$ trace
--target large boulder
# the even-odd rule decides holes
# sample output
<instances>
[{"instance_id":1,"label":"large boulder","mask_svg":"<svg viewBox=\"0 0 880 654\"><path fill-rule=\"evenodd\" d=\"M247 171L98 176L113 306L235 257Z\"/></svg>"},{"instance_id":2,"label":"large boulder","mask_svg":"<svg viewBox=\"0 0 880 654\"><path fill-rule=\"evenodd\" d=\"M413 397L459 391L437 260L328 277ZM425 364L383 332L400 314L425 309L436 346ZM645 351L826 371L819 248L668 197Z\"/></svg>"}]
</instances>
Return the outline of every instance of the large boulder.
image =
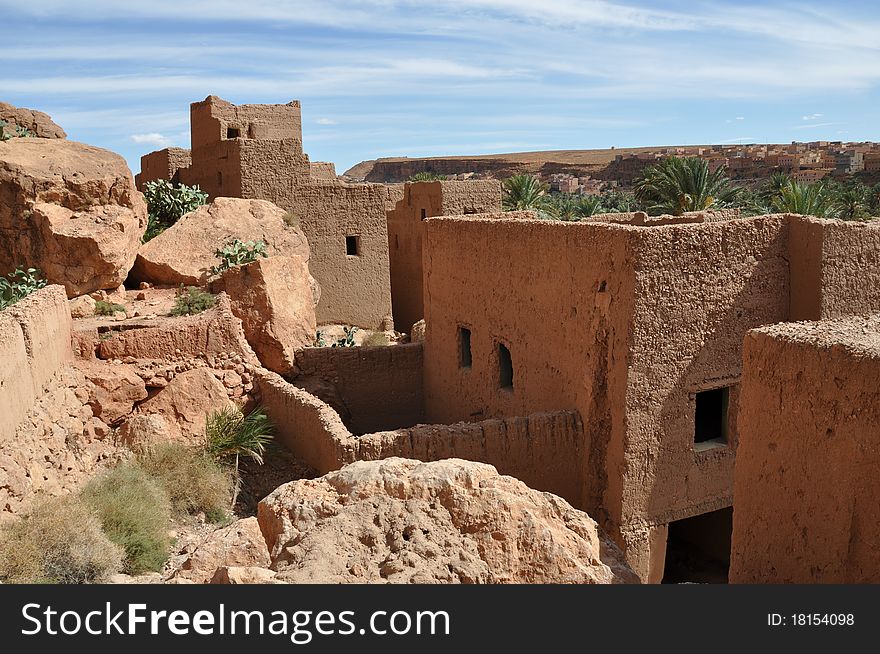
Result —
<instances>
[{"instance_id":1,"label":"large boulder","mask_svg":"<svg viewBox=\"0 0 880 654\"><path fill-rule=\"evenodd\" d=\"M267 568L270 562L268 550L256 518L251 517L239 520L224 528L212 532L204 542L184 561L174 577L178 579L190 580L196 583L210 583L220 567L230 567ZM227 581L224 583L255 583L252 581Z\"/></svg>"},{"instance_id":2,"label":"large boulder","mask_svg":"<svg viewBox=\"0 0 880 654\"><path fill-rule=\"evenodd\" d=\"M267 244L269 255L299 256L308 262L309 248L306 238L300 229L285 222L285 211L269 201L221 197L183 216L171 227L141 247L131 277L140 282L175 285L201 285L209 278L211 268L220 262L215 255L216 251L235 239L245 242L261 240Z\"/></svg>"},{"instance_id":3,"label":"large boulder","mask_svg":"<svg viewBox=\"0 0 880 654\"><path fill-rule=\"evenodd\" d=\"M234 403L229 398L225 387L208 368L195 368L175 376L164 389L138 407L138 415L134 425L123 429L122 438L141 449L154 443L142 442L146 439L204 442L206 419L211 412L221 409L234 407ZM159 425L152 421L148 426L143 418L149 415L160 415L163 419L164 425ZM142 437L140 432L132 433L132 428L143 429L156 429L152 432L145 432Z\"/></svg>"},{"instance_id":4,"label":"large boulder","mask_svg":"<svg viewBox=\"0 0 880 654\"><path fill-rule=\"evenodd\" d=\"M491 465L455 459L427 463L393 457L381 461L357 462L317 479L296 481L281 486L260 502L257 515L279 581L333 583L638 583L635 575L623 562L622 554L586 513L576 510L558 496L534 490L512 477L500 475Z\"/></svg>"},{"instance_id":5,"label":"large boulder","mask_svg":"<svg viewBox=\"0 0 880 654\"><path fill-rule=\"evenodd\" d=\"M233 314L241 319L246 339L264 367L283 375L290 373L294 368L296 351L313 343L316 331L315 302L307 261L295 255L263 258L249 264L230 268L210 285L214 292L224 291L229 295Z\"/></svg>"},{"instance_id":6,"label":"large boulder","mask_svg":"<svg viewBox=\"0 0 880 654\"><path fill-rule=\"evenodd\" d=\"M15 138L0 143L0 274L6 274L19 266L38 267L51 283L64 285L69 298L102 289L118 288L124 281L131 267L147 223L145 199L135 188L131 174L123 158L106 150L62 139Z\"/></svg>"},{"instance_id":7,"label":"large boulder","mask_svg":"<svg viewBox=\"0 0 880 654\"><path fill-rule=\"evenodd\" d=\"M78 362L79 368L90 383L85 390L88 394L86 403L91 407L94 416L109 425L115 425L122 421L133 409L136 403L146 399L148 395L144 380L129 366L100 361Z\"/></svg>"},{"instance_id":8,"label":"large boulder","mask_svg":"<svg viewBox=\"0 0 880 654\"><path fill-rule=\"evenodd\" d=\"M8 125L16 125L27 130L33 137L53 139L63 139L67 136L64 130L52 120L48 114L37 110L16 107L4 102L0 102L0 121L4 121Z\"/></svg>"}]
</instances>

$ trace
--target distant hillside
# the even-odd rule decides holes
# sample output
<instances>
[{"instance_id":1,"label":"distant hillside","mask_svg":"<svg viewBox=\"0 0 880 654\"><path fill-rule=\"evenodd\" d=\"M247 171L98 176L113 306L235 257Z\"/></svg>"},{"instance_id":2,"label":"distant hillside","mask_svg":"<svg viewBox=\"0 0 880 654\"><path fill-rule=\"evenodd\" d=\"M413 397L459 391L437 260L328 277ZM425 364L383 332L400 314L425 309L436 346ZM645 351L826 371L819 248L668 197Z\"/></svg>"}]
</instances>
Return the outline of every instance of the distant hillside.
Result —
<instances>
[{"instance_id":1,"label":"distant hillside","mask_svg":"<svg viewBox=\"0 0 880 654\"><path fill-rule=\"evenodd\" d=\"M604 172L619 154L623 155L644 152L654 152L673 147L681 147L689 152L705 146L694 145L689 146L660 146L633 148L580 150L567 150L462 156L415 158L404 157L375 159L361 162L346 171L345 175L356 180L391 183L404 181L416 173L427 172L443 175L452 175L468 173L501 179L520 173L534 173L539 174L566 173L604 178Z\"/></svg>"}]
</instances>

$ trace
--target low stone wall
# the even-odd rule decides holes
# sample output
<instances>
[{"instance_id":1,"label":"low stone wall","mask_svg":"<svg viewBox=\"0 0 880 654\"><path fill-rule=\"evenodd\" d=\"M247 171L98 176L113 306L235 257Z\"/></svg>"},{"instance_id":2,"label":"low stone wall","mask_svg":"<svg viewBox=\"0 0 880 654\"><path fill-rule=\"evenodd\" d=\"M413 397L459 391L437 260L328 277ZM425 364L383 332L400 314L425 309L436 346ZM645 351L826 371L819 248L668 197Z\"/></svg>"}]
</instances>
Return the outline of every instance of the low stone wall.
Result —
<instances>
[{"instance_id":1,"label":"low stone wall","mask_svg":"<svg viewBox=\"0 0 880 654\"><path fill-rule=\"evenodd\" d=\"M240 354L248 363L259 364L255 354L245 339L240 320L232 314L230 301L227 295L220 293L216 307L193 316L179 318L154 327L145 325L116 331L105 332L100 335L96 353L99 359L122 359L126 358L176 360L189 357L214 357L224 354Z\"/></svg>"},{"instance_id":2,"label":"low stone wall","mask_svg":"<svg viewBox=\"0 0 880 654\"><path fill-rule=\"evenodd\" d=\"M880 477L876 474L880 461L880 315L869 317L852 317L808 323L781 324L755 330L746 335L739 416L739 443L736 455L734 490L734 511L729 580L734 583L880 583L880 503Z\"/></svg>"},{"instance_id":3,"label":"low stone wall","mask_svg":"<svg viewBox=\"0 0 880 654\"><path fill-rule=\"evenodd\" d=\"M344 425L336 412L325 402L285 381L277 374L262 369L254 376L262 405L276 426L276 439L322 475L357 460L376 460L394 456L430 461L448 458L461 458L493 464L501 473L519 478L533 488L552 492L572 502L579 503L582 483L581 477L586 448L582 421L576 412L562 411L506 419L448 425L418 425L414 427L355 436Z\"/></svg>"},{"instance_id":4,"label":"low stone wall","mask_svg":"<svg viewBox=\"0 0 880 654\"><path fill-rule=\"evenodd\" d=\"M391 346L338 348L306 348L297 353L296 360L300 373L292 382L317 396L335 408L351 431L358 434L409 426L424 422L423 368L423 348L421 343Z\"/></svg>"},{"instance_id":5,"label":"low stone wall","mask_svg":"<svg viewBox=\"0 0 880 654\"><path fill-rule=\"evenodd\" d=\"M0 441L11 438L17 425L25 416L48 383L64 365L72 359L71 336L71 319L64 287L55 285L39 290L0 313Z\"/></svg>"}]
</instances>

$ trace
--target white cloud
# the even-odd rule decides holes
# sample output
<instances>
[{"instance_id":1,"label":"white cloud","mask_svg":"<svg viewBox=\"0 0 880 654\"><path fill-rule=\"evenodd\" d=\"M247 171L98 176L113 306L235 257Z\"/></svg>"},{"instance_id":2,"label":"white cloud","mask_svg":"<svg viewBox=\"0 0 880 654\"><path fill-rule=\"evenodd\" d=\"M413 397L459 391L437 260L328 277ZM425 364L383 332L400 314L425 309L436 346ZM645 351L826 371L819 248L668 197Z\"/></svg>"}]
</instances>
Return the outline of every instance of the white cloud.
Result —
<instances>
[{"instance_id":1,"label":"white cloud","mask_svg":"<svg viewBox=\"0 0 880 654\"><path fill-rule=\"evenodd\" d=\"M173 142L169 138L157 132L141 134L132 134L130 138L133 141L138 144L145 144L159 146L166 146Z\"/></svg>"},{"instance_id":2,"label":"white cloud","mask_svg":"<svg viewBox=\"0 0 880 654\"><path fill-rule=\"evenodd\" d=\"M735 120L738 121L744 121L745 119L745 117L736 117Z\"/></svg>"},{"instance_id":3,"label":"white cloud","mask_svg":"<svg viewBox=\"0 0 880 654\"><path fill-rule=\"evenodd\" d=\"M810 129L841 125L841 123L837 122L823 122L821 123L812 123L804 125L797 125L792 128L797 130L806 129Z\"/></svg>"},{"instance_id":4,"label":"white cloud","mask_svg":"<svg viewBox=\"0 0 880 654\"><path fill-rule=\"evenodd\" d=\"M814 120L820 118L824 116L824 114L820 113L812 113L814 114L810 114L802 116L802 120L805 121L809 121Z\"/></svg>"},{"instance_id":5,"label":"white cloud","mask_svg":"<svg viewBox=\"0 0 880 654\"><path fill-rule=\"evenodd\" d=\"M315 121L315 122L320 125L336 125L338 122L334 120L329 118L320 118Z\"/></svg>"}]
</instances>

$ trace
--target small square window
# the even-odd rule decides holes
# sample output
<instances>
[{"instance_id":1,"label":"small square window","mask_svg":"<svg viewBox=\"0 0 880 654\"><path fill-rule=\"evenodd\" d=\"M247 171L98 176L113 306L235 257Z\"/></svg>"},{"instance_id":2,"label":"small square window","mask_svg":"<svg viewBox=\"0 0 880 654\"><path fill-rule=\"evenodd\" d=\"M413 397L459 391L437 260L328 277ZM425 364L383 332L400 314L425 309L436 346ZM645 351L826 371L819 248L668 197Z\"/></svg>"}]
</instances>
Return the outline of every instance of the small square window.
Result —
<instances>
[{"instance_id":1,"label":"small square window","mask_svg":"<svg viewBox=\"0 0 880 654\"><path fill-rule=\"evenodd\" d=\"M508 348L503 344L498 343L498 350L499 374L499 386L503 389L513 389L513 370L511 354Z\"/></svg>"},{"instance_id":2,"label":"small square window","mask_svg":"<svg viewBox=\"0 0 880 654\"><path fill-rule=\"evenodd\" d=\"M360 237L356 235L350 235L346 237L346 254L349 256L360 256Z\"/></svg>"},{"instance_id":3,"label":"small square window","mask_svg":"<svg viewBox=\"0 0 880 654\"><path fill-rule=\"evenodd\" d=\"M233 127L228 127L226 134L227 139L236 139L240 137L240 132L239 128Z\"/></svg>"},{"instance_id":4,"label":"small square window","mask_svg":"<svg viewBox=\"0 0 880 654\"><path fill-rule=\"evenodd\" d=\"M470 329L463 327L459 327L459 364L461 368L466 368L468 369L472 367L471 334Z\"/></svg>"},{"instance_id":5,"label":"small square window","mask_svg":"<svg viewBox=\"0 0 880 654\"><path fill-rule=\"evenodd\" d=\"M715 445L725 445L728 441L728 423L729 387L723 387L699 392L695 396L696 407L694 425L694 443L698 445L703 444L702 449Z\"/></svg>"}]
</instances>

